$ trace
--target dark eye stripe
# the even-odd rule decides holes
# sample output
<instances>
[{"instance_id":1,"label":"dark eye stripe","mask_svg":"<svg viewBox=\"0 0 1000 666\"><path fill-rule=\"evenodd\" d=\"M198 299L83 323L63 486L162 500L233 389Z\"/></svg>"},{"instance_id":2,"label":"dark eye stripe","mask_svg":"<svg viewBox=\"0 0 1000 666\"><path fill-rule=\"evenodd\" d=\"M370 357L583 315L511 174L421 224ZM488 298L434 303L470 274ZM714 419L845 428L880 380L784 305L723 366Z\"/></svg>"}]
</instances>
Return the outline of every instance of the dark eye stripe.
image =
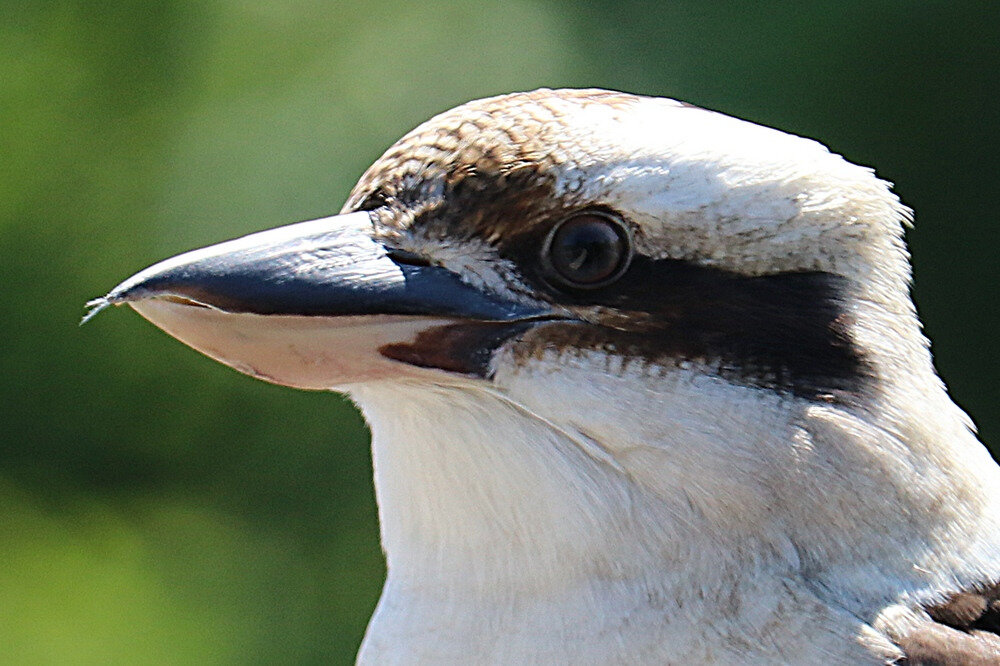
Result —
<instances>
[{"instance_id":1,"label":"dark eye stripe","mask_svg":"<svg viewBox=\"0 0 1000 666\"><path fill-rule=\"evenodd\" d=\"M690 262L635 255L624 274L610 284L587 290L562 290L551 287L528 238L517 238L500 248L500 253L516 262L526 280L555 303L572 307L598 307L608 325L589 324L585 335L572 326L550 324L528 338L536 345L601 349L613 346L620 353L659 363L687 359L714 362L729 380L793 393L804 397L828 399L859 391L873 371L849 333L850 319L843 307L846 279L825 272L790 272L760 276L748 276Z\"/></svg>"},{"instance_id":2,"label":"dark eye stripe","mask_svg":"<svg viewBox=\"0 0 1000 666\"><path fill-rule=\"evenodd\" d=\"M618 317L608 336L619 348L653 361L667 359L700 359L717 362L725 377L734 381L791 392L802 397L830 399L859 392L873 371L852 338L849 330L850 320L843 307L844 278L824 272L792 272L755 277L745 276L684 262L636 257L630 272L601 295L602 305L622 311L626 316ZM629 320L637 322L632 331L626 328ZM629 318L630 311L642 316Z\"/></svg>"}]
</instances>

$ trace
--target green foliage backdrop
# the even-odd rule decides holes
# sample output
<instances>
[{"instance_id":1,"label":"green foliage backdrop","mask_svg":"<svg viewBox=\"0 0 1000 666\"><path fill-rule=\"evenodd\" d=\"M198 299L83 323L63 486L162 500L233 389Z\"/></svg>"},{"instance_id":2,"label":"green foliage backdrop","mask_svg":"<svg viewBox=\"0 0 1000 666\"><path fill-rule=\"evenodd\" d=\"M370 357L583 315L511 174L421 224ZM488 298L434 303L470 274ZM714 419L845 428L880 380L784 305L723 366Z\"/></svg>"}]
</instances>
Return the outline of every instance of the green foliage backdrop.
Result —
<instances>
[{"instance_id":1,"label":"green foliage backdrop","mask_svg":"<svg viewBox=\"0 0 1000 666\"><path fill-rule=\"evenodd\" d=\"M251 231L335 212L362 169L403 132L436 112L475 97L542 86L597 86L671 96L822 140L854 161L876 166L918 213L910 239L916 266L916 293L943 375L990 443L1000 441L996 212L1000 166L1000 14L997 3L846 0L841 2L563 1L449 2L324 2L320 0L92 1L84 0L0 2L0 400L0 664L168 664L349 663L359 642L383 578L364 425L352 408L338 396L295 392L253 381L197 355L124 310L106 313L81 330L82 304L138 269L170 254Z\"/></svg>"}]
</instances>

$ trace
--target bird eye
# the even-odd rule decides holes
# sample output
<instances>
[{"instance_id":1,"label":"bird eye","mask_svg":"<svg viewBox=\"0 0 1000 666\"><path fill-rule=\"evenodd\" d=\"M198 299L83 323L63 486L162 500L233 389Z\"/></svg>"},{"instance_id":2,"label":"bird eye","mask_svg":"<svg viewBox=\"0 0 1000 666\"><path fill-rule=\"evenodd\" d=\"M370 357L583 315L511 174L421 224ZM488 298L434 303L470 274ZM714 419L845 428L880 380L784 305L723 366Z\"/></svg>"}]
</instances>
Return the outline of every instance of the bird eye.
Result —
<instances>
[{"instance_id":1,"label":"bird eye","mask_svg":"<svg viewBox=\"0 0 1000 666\"><path fill-rule=\"evenodd\" d=\"M557 224L548 235L542 250L542 257L555 277L566 286L581 289L591 289L606 286L621 276L628 267L632 255L631 238L628 230L619 219L601 212L587 212L574 215Z\"/></svg>"}]
</instances>

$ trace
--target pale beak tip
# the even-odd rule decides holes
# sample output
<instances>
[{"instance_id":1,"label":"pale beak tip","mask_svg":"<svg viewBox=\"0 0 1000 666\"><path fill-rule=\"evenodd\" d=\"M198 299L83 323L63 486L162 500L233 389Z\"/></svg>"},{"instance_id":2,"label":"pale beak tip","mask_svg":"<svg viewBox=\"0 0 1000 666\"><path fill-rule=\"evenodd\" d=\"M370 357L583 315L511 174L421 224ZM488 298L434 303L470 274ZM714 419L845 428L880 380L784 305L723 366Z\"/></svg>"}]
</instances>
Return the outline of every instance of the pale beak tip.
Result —
<instances>
[{"instance_id":1,"label":"pale beak tip","mask_svg":"<svg viewBox=\"0 0 1000 666\"><path fill-rule=\"evenodd\" d=\"M100 312L114 303L115 302L107 297L100 297L89 301L84 305L89 310L82 318L78 325L82 326L95 317Z\"/></svg>"},{"instance_id":2,"label":"pale beak tip","mask_svg":"<svg viewBox=\"0 0 1000 666\"><path fill-rule=\"evenodd\" d=\"M141 299L152 295L148 289L143 289L142 278L148 271L144 271L128 279L114 288L104 296L90 300L85 305L88 311L79 322L81 326L87 323L99 313L112 305L119 305Z\"/></svg>"}]
</instances>

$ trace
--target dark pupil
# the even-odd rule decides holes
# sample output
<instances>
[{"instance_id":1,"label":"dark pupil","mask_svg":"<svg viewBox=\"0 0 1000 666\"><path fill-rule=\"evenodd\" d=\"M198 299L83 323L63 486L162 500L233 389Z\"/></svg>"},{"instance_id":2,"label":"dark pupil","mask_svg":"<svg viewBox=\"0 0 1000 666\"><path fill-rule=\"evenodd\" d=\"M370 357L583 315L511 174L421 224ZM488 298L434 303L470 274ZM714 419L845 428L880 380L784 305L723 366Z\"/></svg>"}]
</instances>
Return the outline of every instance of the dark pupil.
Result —
<instances>
[{"instance_id":1,"label":"dark pupil","mask_svg":"<svg viewBox=\"0 0 1000 666\"><path fill-rule=\"evenodd\" d=\"M613 276L620 266L624 253L624 241L616 225L600 216L592 215L582 215L563 222L553 237L550 250L552 267L564 278L571 283L582 285L599 283Z\"/></svg>"}]
</instances>

